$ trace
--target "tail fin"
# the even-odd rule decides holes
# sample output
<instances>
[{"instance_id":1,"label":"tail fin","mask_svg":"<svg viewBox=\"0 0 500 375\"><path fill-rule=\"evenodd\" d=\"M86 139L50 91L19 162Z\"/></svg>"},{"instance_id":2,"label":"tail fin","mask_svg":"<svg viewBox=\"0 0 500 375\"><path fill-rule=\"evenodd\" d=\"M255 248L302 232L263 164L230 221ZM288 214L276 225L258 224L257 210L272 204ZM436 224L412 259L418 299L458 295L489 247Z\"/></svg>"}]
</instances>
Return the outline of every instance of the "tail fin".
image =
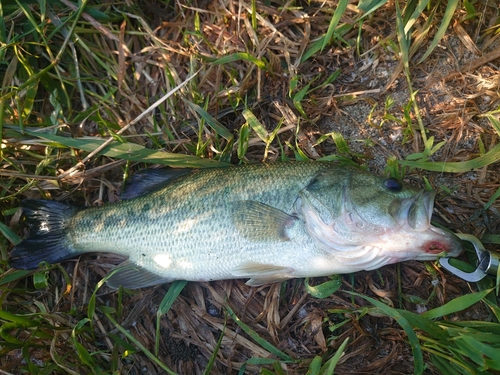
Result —
<instances>
[{"instance_id":1,"label":"tail fin","mask_svg":"<svg viewBox=\"0 0 500 375\"><path fill-rule=\"evenodd\" d=\"M66 204L45 200L23 200L21 204L25 218L30 230L30 236L19 244L12 250L9 261L10 267L18 269L33 269L37 268L40 262L45 261L49 263L57 263L75 255L71 245L67 241L65 229L68 224L70 218L76 213L77 209Z\"/></svg>"}]
</instances>

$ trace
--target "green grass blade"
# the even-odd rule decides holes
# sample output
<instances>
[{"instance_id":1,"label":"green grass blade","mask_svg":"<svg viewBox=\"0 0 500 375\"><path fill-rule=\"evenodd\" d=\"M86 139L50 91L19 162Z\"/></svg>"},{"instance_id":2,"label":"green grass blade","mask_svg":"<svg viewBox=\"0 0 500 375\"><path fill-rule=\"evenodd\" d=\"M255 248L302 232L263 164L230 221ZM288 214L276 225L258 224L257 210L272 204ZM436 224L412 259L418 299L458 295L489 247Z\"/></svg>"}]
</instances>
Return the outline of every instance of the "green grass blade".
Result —
<instances>
[{"instance_id":1,"label":"green grass blade","mask_svg":"<svg viewBox=\"0 0 500 375\"><path fill-rule=\"evenodd\" d=\"M313 42L309 48L304 54L301 58L301 62L304 62L315 55L321 50L324 43L324 40L326 40L326 35L321 36L317 41ZM344 24L340 26L336 30L338 37L342 36L346 33L351 30L354 24Z\"/></svg>"},{"instance_id":2,"label":"green grass blade","mask_svg":"<svg viewBox=\"0 0 500 375\"><path fill-rule=\"evenodd\" d=\"M322 357L319 356L315 356L311 362L309 366L308 371L306 374L307 375L319 375L320 370L321 370L322 361Z\"/></svg>"},{"instance_id":3,"label":"green grass blade","mask_svg":"<svg viewBox=\"0 0 500 375\"><path fill-rule=\"evenodd\" d=\"M405 26L403 22L403 17L399 6L399 2L395 2L396 10L396 23L397 35L400 46L401 57L407 77L409 73L409 33L405 32Z\"/></svg>"},{"instance_id":4,"label":"green grass blade","mask_svg":"<svg viewBox=\"0 0 500 375\"><path fill-rule=\"evenodd\" d=\"M416 161L412 161L404 160L398 161L401 165L409 167L422 169L430 171L462 173L481 168L500 161L500 144L499 144L483 155L471 160L460 162L438 162Z\"/></svg>"},{"instance_id":5,"label":"green grass blade","mask_svg":"<svg viewBox=\"0 0 500 375\"><path fill-rule=\"evenodd\" d=\"M238 159L243 160L247 152L249 144L249 136L250 134L249 125L246 123L240 127L239 131L237 147L237 153Z\"/></svg>"},{"instance_id":6,"label":"green grass blade","mask_svg":"<svg viewBox=\"0 0 500 375\"><path fill-rule=\"evenodd\" d=\"M431 355L431 361L433 365L434 365L441 375L456 375L456 371L455 370L450 368L450 363L446 360L436 355Z\"/></svg>"},{"instance_id":7,"label":"green grass blade","mask_svg":"<svg viewBox=\"0 0 500 375\"><path fill-rule=\"evenodd\" d=\"M473 361L476 365L481 366L485 365L484 357L483 353L478 351L479 346L471 347L469 337L465 335L460 335L454 342L454 343L462 353ZM476 341L476 345L480 343Z\"/></svg>"},{"instance_id":8,"label":"green grass blade","mask_svg":"<svg viewBox=\"0 0 500 375\"><path fill-rule=\"evenodd\" d=\"M267 145L269 141L269 135L267 131L260 121L258 120L251 110L247 109L245 109L242 113L242 114L250 127L254 130L258 137Z\"/></svg>"},{"instance_id":9,"label":"green grass blade","mask_svg":"<svg viewBox=\"0 0 500 375\"><path fill-rule=\"evenodd\" d=\"M93 292L89 300L89 302L87 308L87 316L90 323L92 325L96 309L97 293L100 288L105 284L106 280L110 277L115 273L119 271L119 267L111 272L105 277L99 281L95 287Z\"/></svg>"},{"instance_id":10,"label":"green grass blade","mask_svg":"<svg viewBox=\"0 0 500 375\"><path fill-rule=\"evenodd\" d=\"M333 131L335 132L330 133L333 140L337 148L338 153L345 154L350 154L351 152L347 142L341 133L339 132Z\"/></svg>"},{"instance_id":11,"label":"green grass blade","mask_svg":"<svg viewBox=\"0 0 500 375\"><path fill-rule=\"evenodd\" d=\"M489 209L494 202L500 197L500 186L496 191L491 197L486 204L485 203L484 210L485 210Z\"/></svg>"},{"instance_id":12,"label":"green grass blade","mask_svg":"<svg viewBox=\"0 0 500 375\"><path fill-rule=\"evenodd\" d=\"M0 319L9 321L10 322L17 324L20 326L31 326L31 324L35 323L32 318L32 317L28 316L24 316L15 314L5 311L0 310Z\"/></svg>"},{"instance_id":13,"label":"green grass blade","mask_svg":"<svg viewBox=\"0 0 500 375\"><path fill-rule=\"evenodd\" d=\"M360 9L364 13L363 17L365 17L376 10L382 6L386 3L387 3L387 0L360 0L358 4L358 9Z\"/></svg>"},{"instance_id":14,"label":"green grass blade","mask_svg":"<svg viewBox=\"0 0 500 375\"><path fill-rule=\"evenodd\" d=\"M4 99L1 99L0 97L0 144L4 143L3 142L3 138L4 132L3 133L4 115L5 103ZM3 155L3 151L0 147L0 159Z\"/></svg>"},{"instance_id":15,"label":"green grass blade","mask_svg":"<svg viewBox=\"0 0 500 375\"><path fill-rule=\"evenodd\" d=\"M349 340L348 336L343 342L336 352L334 356L327 361L323 366L320 371L320 375L333 375L334 373L335 368L344 352L346 346Z\"/></svg>"},{"instance_id":16,"label":"green grass blade","mask_svg":"<svg viewBox=\"0 0 500 375\"><path fill-rule=\"evenodd\" d=\"M242 113L246 120L248 125L252 128L260 139L264 142L266 146L264 151L263 162L267 159L269 147L275 138L277 134L283 123L281 120L276 127L270 135L267 130L257 118L249 109L245 109Z\"/></svg>"},{"instance_id":17,"label":"green grass blade","mask_svg":"<svg viewBox=\"0 0 500 375\"><path fill-rule=\"evenodd\" d=\"M212 369L215 362L221 346L222 345L222 341L224 337L224 334L226 326L226 322L225 321L224 326L215 346L207 364L203 373L203 375L209 375L212 373Z\"/></svg>"},{"instance_id":18,"label":"green grass blade","mask_svg":"<svg viewBox=\"0 0 500 375\"><path fill-rule=\"evenodd\" d=\"M331 280L315 286L309 285L309 278L304 279L305 290L312 296L316 298L321 299L326 298L336 292L342 285L342 279L340 275L333 275Z\"/></svg>"},{"instance_id":19,"label":"green grass blade","mask_svg":"<svg viewBox=\"0 0 500 375\"><path fill-rule=\"evenodd\" d=\"M422 351L421 346L416 334L413 329L411 325L405 317L398 311L374 299L364 295L350 291L347 293L357 296L366 300L372 304L385 314L391 317L397 321L399 325L403 328L407 336L411 346L414 358L414 374L422 374L424 370L424 364Z\"/></svg>"},{"instance_id":20,"label":"green grass blade","mask_svg":"<svg viewBox=\"0 0 500 375\"><path fill-rule=\"evenodd\" d=\"M23 104L19 103L18 107L20 107L19 112L21 116L19 116L19 123L22 130L22 126L27 120L31 114L35 100L37 94L39 81L35 81L30 85L26 88L25 99Z\"/></svg>"},{"instance_id":21,"label":"green grass blade","mask_svg":"<svg viewBox=\"0 0 500 375\"><path fill-rule=\"evenodd\" d=\"M246 333L255 341L262 347L277 357L284 361L289 362L294 362L293 358L286 354L258 335L258 333L253 330L246 324L239 319L234 312L229 306L226 306L227 311L231 317L242 330Z\"/></svg>"},{"instance_id":22,"label":"green grass blade","mask_svg":"<svg viewBox=\"0 0 500 375\"><path fill-rule=\"evenodd\" d=\"M188 281L183 280L179 280L173 282L170 286L167 293L162 300L158 308L157 314L156 325L155 350L156 357L158 356L161 336L160 332L161 324L161 317L168 312L175 301L184 288Z\"/></svg>"},{"instance_id":23,"label":"green grass blade","mask_svg":"<svg viewBox=\"0 0 500 375\"><path fill-rule=\"evenodd\" d=\"M398 309L399 313L409 322L412 327L418 327L418 329L427 333L431 337L435 339L440 339L445 340L449 337L438 324L432 320L422 316L421 314L416 314L409 311Z\"/></svg>"},{"instance_id":24,"label":"green grass blade","mask_svg":"<svg viewBox=\"0 0 500 375\"><path fill-rule=\"evenodd\" d=\"M6 275L2 275L2 277L0 281L0 285L4 285L9 283L23 278L31 273L33 271L27 270L17 270L13 272Z\"/></svg>"},{"instance_id":25,"label":"green grass blade","mask_svg":"<svg viewBox=\"0 0 500 375\"><path fill-rule=\"evenodd\" d=\"M428 347L427 350L431 355L431 360L432 362L440 372L438 374L445 375L454 375L458 374L469 375L478 375L478 373L469 362L467 365L460 361L455 357L449 356ZM455 355L455 353L452 354Z\"/></svg>"},{"instance_id":26,"label":"green grass blade","mask_svg":"<svg viewBox=\"0 0 500 375\"><path fill-rule=\"evenodd\" d=\"M340 20L346 9L349 2L349 0L340 0L338 3L337 7L331 20L325 37L323 40L323 44L321 48L321 51L329 44L333 41L333 38L335 30Z\"/></svg>"},{"instance_id":27,"label":"green grass blade","mask_svg":"<svg viewBox=\"0 0 500 375\"><path fill-rule=\"evenodd\" d=\"M201 107L189 101L186 101L187 104L204 119L209 126L220 136L224 138L228 141L232 141L233 137L232 133L219 122Z\"/></svg>"},{"instance_id":28,"label":"green grass blade","mask_svg":"<svg viewBox=\"0 0 500 375\"><path fill-rule=\"evenodd\" d=\"M426 312L421 315L428 319L434 319L438 318L461 311L471 306L480 301L488 295L494 289L490 289L479 292L460 296L456 298L442 306Z\"/></svg>"},{"instance_id":29,"label":"green grass blade","mask_svg":"<svg viewBox=\"0 0 500 375\"><path fill-rule=\"evenodd\" d=\"M40 290L45 288L49 285L47 272L44 270L37 272L33 275L33 284L35 288L36 289Z\"/></svg>"},{"instance_id":30,"label":"green grass blade","mask_svg":"<svg viewBox=\"0 0 500 375\"><path fill-rule=\"evenodd\" d=\"M109 320L119 332L126 337L151 360L167 373L170 375L176 375L176 373L169 368L163 363L152 353L145 347L127 330L120 325L108 312L104 311L104 313Z\"/></svg>"},{"instance_id":31,"label":"green grass blade","mask_svg":"<svg viewBox=\"0 0 500 375\"><path fill-rule=\"evenodd\" d=\"M92 369L96 367L96 365L92 357L83 345L78 342L77 339L76 328L77 330L78 325L73 328L71 336L72 336L73 345L75 346L79 358L82 363L88 366ZM87 322L86 318L84 321Z\"/></svg>"},{"instance_id":32,"label":"green grass blade","mask_svg":"<svg viewBox=\"0 0 500 375\"><path fill-rule=\"evenodd\" d=\"M493 128L496 132L499 137L500 135L500 121L495 116L491 114L487 114L486 116L490 122Z\"/></svg>"},{"instance_id":33,"label":"green grass blade","mask_svg":"<svg viewBox=\"0 0 500 375\"><path fill-rule=\"evenodd\" d=\"M0 42L4 44L7 44L8 40L7 39L7 34L5 22L3 6L0 2ZM0 61L4 61L5 53L6 49L2 48L1 50L0 48Z\"/></svg>"},{"instance_id":34,"label":"green grass blade","mask_svg":"<svg viewBox=\"0 0 500 375\"><path fill-rule=\"evenodd\" d=\"M405 13L405 20L404 31L406 34L410 33L411 29L415 23L427 6L430 0L424 0L422 1L418 1L418 3L411 15L409 16L407 22L406 19L406 10Z\"/></svg>"},{"instance_id":35,"label":"green grass blade","mask_svg":"<svg viewBox=\"0 0 500 375\"><path fill-rule=\"evenodd\" d=\"M486 344L466 335L462 335L458 341L463 343L469 350L466 352L470 354L475 357L468 356L472 359L473 357L478 365L486 366L486 368L496 370L500 370L500 348L489 345ZM485 356L490 357L485 359Z\"/></svg>"},{"instance_id":36,"label":"green grass blade","mask_svg":"<svg viewBox=\"0 0 500 375\"><path fill-rule=\"evenodd\" d=\"M293 98L293 103L295 107L304 118L308 118L302 106L301 102L304 98L305 96L308 92L311 84L309 83L295 94Z\"/></svg>"},{"instance_id":37,"label":"green grass blade","mask_svg":"<svg viewBox=\"0 0 500 375\"><path fill-rule=\"evenodd\" d=\"M256 0L251 0L251 18L252 28L256 31L258 26L257 21L257 13Z\"/></svg>"},{"instance_id":38,"label":"green grass blade","mask_svg":"<svg viewBox=\"0 0 500 375\"><path fill-rule=\"evenodd\" d=\"M205 159L190 155L178 154L148 149L137 144L133 143L121 143L113 142L102 150L100 154L115 158L139 162L150 163L156 163L173 167L189 167L193 168L224 167L229 166L229 164L209 159ZM27 134L59 143L67 147L71 147L83 150L88 152L92 152L102 145L105 141L96 137L82 138L71 138L63 137L46 133L25 131Z\"/></svg>"},{"instance_id":39,"label":"green grass blade","mask_svg":"<svg viewBox=\"0 0 500 375\"><path fill-rule=\"evenodd\" d=\"M4 223L0 222L0 233L10 242L14 245L18 244L22 241L20 237L15 233L6 225Z\"/></svg>"},{"instance_id":40,"label":"green grass blade","mask_svg":"<svg viewBox=\"0 0 500 375\"><path fill-rule=\"evenodd\" d=\"M453 17L456 8L459 2L458 0L448 0L446 10L439 28L438 29L431 44L425 54L421 58L418 62L418 65L425 60L432 52L437 46L443 37Z\"/></svg>"},{"instance_id":41,"label":"green grass blade","mask_svg":"<svg viewBox=\"0 0 500 375\"><path fill-rule=\"evenodd\" d=\"M484 302L491 310L495 316L495 317L499 322L500 320L500 308L497 304L492 302L487 299L485 299Z\"/></svg>"},{"instance_id":42,"label":"green grass blade","mask_svg":"<svg viewBox=\"0 0 500 375\"><path fill-rule=\"evenodd\" d=\"M0 95L4 95L5 92L8 92L8 88L16 72L17 64L19 60L16 55L12 56L8 65L4 73L3 79L1 83L3 85L0 89ZM0 98L0 144L2 144L3 138L3 132L5 109L5 100L2 98ZM5 53L0 48L0 53L1 53L0 57ZM3 152L0 147L0 156Z\"/></svg>"},{"instance_id":43,"label":"green grass blade","mask_svg":"<svg viewBox=\"0 0 500 375\"><path fill-rule=\"evenodd\" d=\"M250 54L245 52L240 52L238 53L230 54L218 59L214 59L203 57L204 58L211 62L215 65L221 65L226 64L237 61L242 60L250 62L254 64L259 68L265 70L266 68L266 61L256 58Z\"/></svg>"},{"instance_id":44,"label":"green grass blade","mask_svg":"<svg viewBox=\"0 0 500 375\"><path fill-rule=\"evenodd\" d=\"M267 365L271 365L275 363L276 361L276 359L270 358L259 358L253 357L246 361L247 364L260 366Z\"/></svg>"}]
</instances>

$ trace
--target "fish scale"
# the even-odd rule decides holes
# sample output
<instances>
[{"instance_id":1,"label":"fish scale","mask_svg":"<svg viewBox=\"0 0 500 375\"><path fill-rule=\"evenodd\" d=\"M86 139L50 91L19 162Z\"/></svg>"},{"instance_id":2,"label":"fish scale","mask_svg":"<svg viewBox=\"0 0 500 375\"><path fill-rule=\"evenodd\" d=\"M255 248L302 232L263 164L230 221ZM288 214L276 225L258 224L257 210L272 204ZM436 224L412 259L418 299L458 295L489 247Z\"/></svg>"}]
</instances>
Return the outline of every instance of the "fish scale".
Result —
<instances>
[{"instance_id":1,"label":"fish scale","mask_svg":"<svg viewBox=\"0 0 500 375\"><path fill-rule=\"evenodd\" d=\"M11 252L10 263L13 267L27 269L36 268L42 259L52 263L88 252L110 252L128 256L129 260L108 279L108 285L115 287L137 288L180 279L199 281L238 278L249 278L250 286L297 277L310 277L367 270L387 264L410 259L436 259L442 252L457 256L462 250L460 241L452 234L430 225L434 194L427 192L357 169L330 162L288 162L176 172L168 169L163 179L159 170L143 172L138 181L144 194L118 203L84 209L75 209L61 203L31 200L23 204L27 220L40 229L44 225L48 230L37 230Z\"/></svg>"}]
</instances>

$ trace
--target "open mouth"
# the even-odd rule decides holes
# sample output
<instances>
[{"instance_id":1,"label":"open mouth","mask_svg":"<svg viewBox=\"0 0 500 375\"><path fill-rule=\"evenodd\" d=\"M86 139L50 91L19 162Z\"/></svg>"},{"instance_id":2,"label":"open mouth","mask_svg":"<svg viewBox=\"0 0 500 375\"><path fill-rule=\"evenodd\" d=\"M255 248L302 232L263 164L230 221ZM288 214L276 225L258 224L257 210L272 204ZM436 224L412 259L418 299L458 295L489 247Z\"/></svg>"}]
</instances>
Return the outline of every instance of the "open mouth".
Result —
<instances>
[{"instance_id":1,"label":"open mouth","mask_svg":"<svg viewBox=\"0 0 500 375\"><path fill-rule=\"evenodd\" d=\"M411 197L400 200L391 207L391 215L402 227L407 225L415 231L425 231L431 226L430 223L434 205L435 191L426 191L422 190Z\"/></svg>"},{"instance_id":2,"label":"open mouth","mask_svg":"<svg viewBox=\"0 0 500 375\"><path fill-rule=\"evenodd\" d=\"M432 191L422 191L414 197L414 201L409 208L407 217L409 226L416 230L419 231L427 230L430 226L431 217L433 212L434 200L436 192Z\"/></svg>"},{"instance_id":3,"label":"open mouth","mask_svg":"<svg viewBox=\"0 0 500 375\"><path fill-rule=\"evenodd\" d=\"M431 254L438 254L443 252L447 252L446 256L451 257L455 257L459 255L463 251L463 247L462 242L459 237L452 233L448 231L432 226L431 225L430 230L435 233L436 239L428 241L424 246L424 252Z\"/></svg>"}]
</instances>

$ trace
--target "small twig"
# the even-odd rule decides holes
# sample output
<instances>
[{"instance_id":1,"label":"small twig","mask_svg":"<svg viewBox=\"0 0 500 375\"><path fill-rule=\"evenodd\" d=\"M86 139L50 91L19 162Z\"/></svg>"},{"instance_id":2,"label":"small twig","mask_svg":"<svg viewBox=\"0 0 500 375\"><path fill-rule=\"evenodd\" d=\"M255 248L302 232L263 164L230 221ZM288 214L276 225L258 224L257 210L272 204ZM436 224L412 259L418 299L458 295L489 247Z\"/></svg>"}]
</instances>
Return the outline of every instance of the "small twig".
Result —
<instances>
[{"instance_id":1,"label":"small twig","mask_svg":"<svg viewBox=\"0 0 500 375\"><path fill-rule=\"evenodd\" d=\"M461 72L464 73L468 72L473 71L485 64L500 57L500 49L497 48L492 51L478 58L470 63L466 64L465 66L461 68Z\"/></svg>"},{"instance_id":2,"label":"small twig","mask_svg":"<svg viewBox=\"0 0 500 375\"><path fill-rule=\"evenodd\" d=\"M110 39L117 41L118 41L118 39L109 29L105 27L99 22L87 13L83 11L82 16L82 17L88 21L92 26ZM79 8L74 4L67 0L60 0L60 1L74 11L77 11Z\"/></svg>"},{"instance_id":3,"label":"small twig","mask_svg":"<svg viewBox=\"0 0 500 375\"><path fill-rule=\"evenodd\" d=\"M334 95L333 94L333 98L347 97L350 96L359 96L369 94L379 93L383 90L381 89L372 89L370 90L365 90L353 92L348 92L340 94Z\"/></svg>"},{"instance_id":4,"label":"small twig","mask_svg":"<svg viewBox=\"0 0 500 375\"><path fill-rule=\"evenodd\" d=\"M157 107L185 85L190 81L198 74L200 70L199 70L179 85L159 99L143 112L133 120L124 126L117 134L121 134L137 123L153 111ZM97 154L114 141L114 137L111 137L107 140L100 146L90 153L83 159L73 167L67 171L58 176L58 180L64 178L68 175L70 175L74 173L90 159Z\"/></svg>"}]
</instances>

